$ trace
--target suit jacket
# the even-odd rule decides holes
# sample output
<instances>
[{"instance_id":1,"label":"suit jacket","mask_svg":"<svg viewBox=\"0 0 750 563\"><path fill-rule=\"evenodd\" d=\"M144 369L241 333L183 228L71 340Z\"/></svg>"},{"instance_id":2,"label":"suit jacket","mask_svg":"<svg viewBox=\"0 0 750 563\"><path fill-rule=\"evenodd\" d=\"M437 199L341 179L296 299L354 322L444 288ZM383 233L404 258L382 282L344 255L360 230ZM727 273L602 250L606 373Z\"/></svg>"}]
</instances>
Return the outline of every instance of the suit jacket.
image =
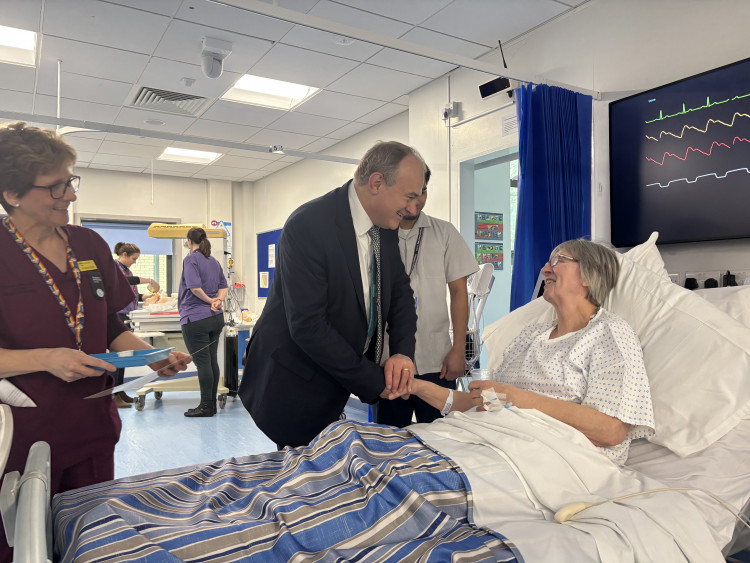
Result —
<instances>
[{"instance_id":1,"label":"suit jacket","mask_svg":"<svg viewBox=\"0 0 750 563\"><path fill-rule=\"evenodd\" d=\"M367 354L363 353L367 337L365 302L355 234L348 196L349 183L301 206L287 220L279 242L276 269L265 307L253 330L246 352L245 367L238 394L259 428L278 444L294 446L306 444L330 423L338 419L350 395L354 394L367 404L376 402L385 385L384 369L372 361L376 337L372 338ZM397 231L381 229L381 301L384 327L388 325L391 355L399 353L414 358L416 317L412 290L398 252Z\"/></svg>"}]
</instances>

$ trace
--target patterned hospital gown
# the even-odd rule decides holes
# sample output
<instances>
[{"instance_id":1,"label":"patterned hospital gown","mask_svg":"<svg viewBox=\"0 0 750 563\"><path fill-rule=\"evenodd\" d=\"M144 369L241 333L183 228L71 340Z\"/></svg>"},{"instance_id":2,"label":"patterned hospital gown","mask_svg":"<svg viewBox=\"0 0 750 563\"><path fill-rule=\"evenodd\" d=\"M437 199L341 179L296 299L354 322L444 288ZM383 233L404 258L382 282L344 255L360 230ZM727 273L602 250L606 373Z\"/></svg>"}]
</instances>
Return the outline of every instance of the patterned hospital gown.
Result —
<instances>
[{"instance_id":1,"label":"patterned hospital gown","mask_svg":"<svg viewBox=\"0 0 750 563\"><path fill-rule=\"evenodd\" d=\"M584 329L553 339L548 338L557 321L529 325L514 339L504 354L502 363L492 376L495 380L557 399L586 405L631 425L625 441L615 446L599 448L614 462L622 464L626 461L630 442L638 438L648 438L654 434L654 421L650 389L643 360L642 351L636 334L626 321L612 313L601 309Z\"/></svg>"}]
</instances>

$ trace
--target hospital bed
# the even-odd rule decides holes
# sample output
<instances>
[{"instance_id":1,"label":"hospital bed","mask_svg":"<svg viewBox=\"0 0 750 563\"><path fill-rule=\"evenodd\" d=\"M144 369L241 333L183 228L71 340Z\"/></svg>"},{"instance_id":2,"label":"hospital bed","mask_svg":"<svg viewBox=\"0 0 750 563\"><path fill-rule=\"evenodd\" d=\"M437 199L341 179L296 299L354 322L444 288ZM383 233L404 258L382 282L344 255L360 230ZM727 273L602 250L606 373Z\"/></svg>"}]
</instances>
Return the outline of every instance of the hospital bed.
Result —
<instances>
[{"instance_id":1,"label":"hospital bed","mask_svg":"<svg viewBox=\"0 0 750 563\"><path fill-rule=\"evenodd\" d=\"M536 517L509 514L482 538L485 543L505 537L505 560L546 561L627 561L626 551L640 553L634 560L714 561L749 546L747 527L706 493L717 496L747 517L750 494L750 322L750 287L732 293L712 289L700 296L670 282L653 238L621 256L621 279L604 306L625 318L637 332L642 344L653 400L657 434L649 441L634 441L625 469L606 463L612 474L601 480L602 491L585 483L588 492L604 503L583 511L564 524L554 521L555 510L589 498L579 491L583 478L550 484L555 490L545 491L519 468L542 471L547 463L556 464L575 446L553 436L548 447L557 448L554 459L512 459L507 481L517 480L523 486L496 492L468 478L472 489L488 491L487 499L506 499L496 504L526 503L525 513L537 512ZM198 560L233 560L242 558L243 550L259 538L242 530L242 517L228 510L252 491L269 485L270 479L286 463L307 464L297 449L226 460L127 478L57 495L53 501L56 552L62 561L142 558ZM487 327L482 335L491 367L498 365L504 349L527 323L549 319L553 311L539 298ZM607 503L618 494L606 488L618 481L641 484L645 490L675 487L697 491L653 493L633 499ZM311 482L303 509L314 506L326 485L315 486L314 471L304 474ZM674 545L649 544L656 529L674 534ZM545 433L560 430L552 424L525 442L531 450L546 439ZM495 468L477 466L471 476L487 469L491 484L501 489L506 479L495 476ZM636 527L641 513L653 516L660 526ZM505 408L498 417L530 417L533 413ZM486 512L481 493L473 497L475 513ZM677 549L683 559L665 559L658 554ZM602 465L603 456L586 458L585 443L582 458ZM325 512L313 512L310 518L325 519ZM681 537L692 526L700 532ZM550 495L562 501L544 504ZM602 544L596 535L604 527ZM282 521L267 526L285 526Z\"/></svg>"}]
</instances>

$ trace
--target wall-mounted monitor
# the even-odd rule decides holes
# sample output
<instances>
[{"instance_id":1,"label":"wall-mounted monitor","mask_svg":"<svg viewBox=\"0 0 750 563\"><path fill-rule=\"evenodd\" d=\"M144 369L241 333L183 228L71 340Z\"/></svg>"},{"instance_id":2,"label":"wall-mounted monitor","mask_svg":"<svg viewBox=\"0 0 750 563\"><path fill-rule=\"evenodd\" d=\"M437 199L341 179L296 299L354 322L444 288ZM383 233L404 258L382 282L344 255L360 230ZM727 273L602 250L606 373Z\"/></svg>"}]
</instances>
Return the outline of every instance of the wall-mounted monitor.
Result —
<instances>
[{"instance_id":1,"label":"wall-mounted monitor","mask_svg":"<svg viewBox=\"0 0 750 563\"><path fill-rule=\"evenodd\" d=\"M633 246L646 240L653 231L660 231L659 243L689 242L750 237L750 58L610 103L609 109L610 125L610 175L612 244L619 247Z\"/></svg>"}]
</instances>

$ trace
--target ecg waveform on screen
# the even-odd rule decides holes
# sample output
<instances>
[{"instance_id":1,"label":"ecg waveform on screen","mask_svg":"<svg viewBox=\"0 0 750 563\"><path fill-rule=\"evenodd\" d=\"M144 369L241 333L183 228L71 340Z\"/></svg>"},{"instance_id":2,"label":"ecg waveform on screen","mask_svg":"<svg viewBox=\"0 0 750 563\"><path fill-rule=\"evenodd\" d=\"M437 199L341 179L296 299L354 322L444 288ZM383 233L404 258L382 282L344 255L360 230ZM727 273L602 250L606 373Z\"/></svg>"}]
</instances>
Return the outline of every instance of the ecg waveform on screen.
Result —
<instances>
[{"instance_id":1,"label":"ecg waveform on screen","mask_svg":"<svg viewBox=\"0 0 750 563\"><path fill-rule=\"evenodd\" d=\"M659 110L659 117L654 119L645 121L646 124L652 123L666 119L709 108L718 105L748 97L750 97L750 93L747 94L735 96L726 100L711 102L709 97L706 98L706 105L686 109L685 104L682 105L682 111L672 114L664 115L663 110Z\"/></svg>"},{"instance_id":2,"label":"ecg waveform on screen","mask_svg":"<svg viewBox=\"0 0 750 563\"><path fill-rule=\"evenodd\" d=\"M687 178L683 178L671 180L665 184L659 183L658 182L654 183L647 184L646 187L654 186L658 186L661 188L667 188L672 184L678 182L695 183L700 179L706 177L714 177L717 179L724 179L730 174L736 172L743 172L750 174L750 169L746 168L740 168L736 169L730 170L723 174L711 173L700 175L693 179L692 181Z\"/></svg>"},{"instance_id":3,"label":"ecg waveform on screen","mask_svg":"<svg viewBox=\"0 0 750 563\"><path fill-rule=\"evenodd\" d=\"M669 152L665 152L660 162L647 156L645 159L656 164L662 166L668 156L674 157L680 160L685 161L690 152L697 152L710 157L715 147L724 147L730 150L738 141L750 143L750 139L739 137L735 137L732 142L732 146L722 142L713 141L708 152L706 152L700 149L692 147L687 148L684 157Z\"/></svg>"},{"instance_id":4,"label":"ecg waveform on screen","mask_svg":"<svg viewBox=\"0 0 750 563\"><path fill-rule=\"evenodd\" d=\"M720 124L729 127L733 127L738 116L739 117L743 117L750 118L750 114L745 113L735 112L730 123L715 119L711 119L707 120L705 129L701 129L697 127L686 125L683 127L679 135L672 132L662 130L657 138L646 135L647 139L653 140L658 142L663 136L668 135L679 139L683 138L684 134L686 130L693 130L702 133L707 133L709 125L714 124Z\"/></svg>"}]
</instances>

